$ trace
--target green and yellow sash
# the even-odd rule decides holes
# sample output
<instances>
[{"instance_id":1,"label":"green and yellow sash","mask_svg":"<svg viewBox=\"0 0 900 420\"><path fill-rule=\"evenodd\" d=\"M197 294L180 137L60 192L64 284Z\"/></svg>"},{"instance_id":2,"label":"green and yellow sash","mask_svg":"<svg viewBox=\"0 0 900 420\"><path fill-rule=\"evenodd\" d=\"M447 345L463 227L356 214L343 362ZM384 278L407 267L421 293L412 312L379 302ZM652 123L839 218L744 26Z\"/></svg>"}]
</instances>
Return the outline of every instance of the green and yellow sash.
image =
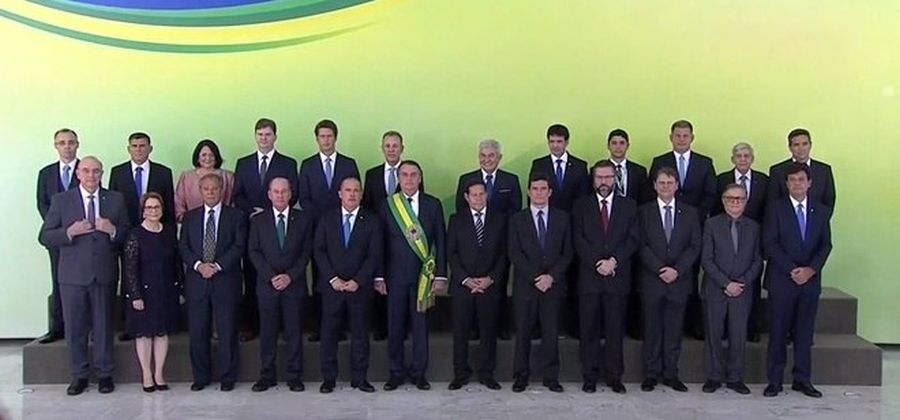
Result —
<instances>
[{"instance_id":1,"label":"green and yellow sash","mask_svg":"<svg viewBox=\"0 0 900 420\"><path fill-rule=\"evenodd\" d=\"M389 197L388 204L391 214L404 236L411 250L420 259L422 266L419 275L417 290L417 311L423 313L433 306L435 302L433 286L434 274L436 266L434 250L429 249L428 241L425 232L404 195L398 192Z\"/></svg>"}]
</instances>

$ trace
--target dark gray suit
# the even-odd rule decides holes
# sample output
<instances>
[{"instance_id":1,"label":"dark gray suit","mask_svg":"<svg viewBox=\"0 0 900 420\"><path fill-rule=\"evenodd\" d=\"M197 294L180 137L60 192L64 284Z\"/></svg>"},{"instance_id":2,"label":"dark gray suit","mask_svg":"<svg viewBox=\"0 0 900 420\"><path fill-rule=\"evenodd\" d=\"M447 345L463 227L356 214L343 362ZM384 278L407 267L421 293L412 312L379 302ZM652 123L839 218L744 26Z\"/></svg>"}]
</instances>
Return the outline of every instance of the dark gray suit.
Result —
<instances>
[{"instance_id":1,"label":"dark gray suit","mask_svg":"<svg viewBox=\"0 0 900 420\"><path fill-rule=\"evenodd\" d=\"M100 188L94 194L100 217L108 219L116 226L115 237L99 231L78 236L70 240L66 232L67 228L74 223L87 218L84 202L80 187L52 196L50 207L40 231L39 240L42 246L59 249L59 280L67 343L70 350L71 366L73 379L87 379L90 374L90 364L88 360L88 337L90 332L93 338L93 365L99 377L111 377L114 368L112 328L110 322L112 300L118 276L117 251L129 230L129 219L122 194Z\"/></svg>"},{"instance_id":2,"label":"dark gray suit","mask_svg":"<svg viewBox=\"0 0 900 420\"><path fill-rule=\"evenodd\" d=\"M753 289L758 287L757 283L762 267L759 223L743 216L735 220L738 246L735 251L731 230L732 218L724 212L707 220L703 234L702 263L704 274L702 294L706 307L706 322L705 363L708 379L714 381L743 382L743 374L747 321L752 305ZM728 332L729 348L726 367L727 375L723 375L723 351L720 338L723 336L726 318L728 322ZM744 290L739 297L729 297L724 293L726 286L732 281L737 281L745 284Z\"/></svg>"}]
</instances>

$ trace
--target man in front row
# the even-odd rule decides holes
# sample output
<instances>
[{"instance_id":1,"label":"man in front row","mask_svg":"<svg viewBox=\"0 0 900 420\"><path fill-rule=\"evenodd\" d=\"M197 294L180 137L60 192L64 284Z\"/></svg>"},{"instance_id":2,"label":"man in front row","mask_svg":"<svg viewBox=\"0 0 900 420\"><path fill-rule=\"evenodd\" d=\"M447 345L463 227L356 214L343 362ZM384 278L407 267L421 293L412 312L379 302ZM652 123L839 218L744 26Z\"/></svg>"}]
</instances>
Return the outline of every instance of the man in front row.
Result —
<instances>
[{"instance_id":1,"label":"man in front row","mask_svg":"<svg viewBox=\"0 0 900 420\"><path fill-rule=\"evenodd\" d=\"M220 373L221 391L233 391L237 379L239 363L237 325L237 311L240 303L242 284L241 260L246 244L246 215L240 210L222 205L223 178L214 173L203 176L199 182L204 205L185 214L182 227L179 247L182 260L185 264L185 292L189 309L190 353L193 378L191 391L200 391L210 384L212 378L211 347L211 323L214 316L218 335L217 365Z\"/></svg>"},{"instance_id":2,"label":"man in front row","mask_svg":"<svg viewBox=\"0 0 900 420\"><path fill-rule=\"evenodd\" d=\"M832 249L830 222L833 209L813 200L808 194L813 182L810 166L803 163L795 163L784 171L785 175L780 181L772 178L772 182L785 182L788 195L768 204L763 233L763 246L768 259L765 276L769 298L771 325L767 356L767 372L768 384L764 391L764 396L773 397L782 391L783 374L786 363L786 342L789 331L793 333L794 368L792 389L810 397L820 398L823 394L812 386L811 379L811 347L813 343L815 319L822 286L821 272Z\"/></svg>"},{"instance_id":3,"label":"man in front row","mask_svg":"<svg viewBox=\"0 0 900 420\"><path fill-rule=\"evenodd\" d=\"M494 391L502 388L494 377L496 362L496 345L501 296L506 290L501 279L507 268L506 247L507 223L506 214L487 206L486 184L478 178L468 181L463 193L467 206L450 217L447 248L451 271L450 287L453 313L453 354L454 376L448 388L455 391L467 384L472 374L468 359L469 341L469 332L473 317L477 318L480 338L479 382Z\"/></svg>"},{"instance_id":4,"label":"man in front row","mask_svg":"<svg viewBox=\"0 0 900 420\"><path fill-rule=\"evenodd\" d=\"M753 303L754 290L758 287L758 278L762 268L761 245L759 224L744 215L748 199L747 189L741 184L732 183L724 188L721 199L724 212L707 220L703 233L702 266L704 270L703 297L705 308L707 337L705 343L704 359L708 379L701 390L706 393L715 392L725 380L728 388L740 394L750 394L743 380L747 322ZM727 358L723 357L722 340L726 319L729 345Z\"/></svg>"},{"instance_id":5,"label":"man in front row","mask_svg":"<svg viewBox=\"0 0 900 420\"><path fill-rule=\"evenodd\" d=\"M549 206L552 190L550 178L541 172L530 175L528 191L530 202L529 207L513 215L509 221L508 244L508 256L514 267L513 307L517 333L516 337L513 370L514 379L513 392L522 392L527 388L530 372L531 334L539 321L541 326L541 342L538 366L543 377L543 385L553 392L563 392L563 388L559 382L558 319L566 290L566 273L573 256L571 236L570 215L566 212Z\"/></svg>"},{"instance_id":6,"label":"man in front row","mask_svg":"<svg viewBox=\"0 0 900 420\"><path fill-rule=\"evenodd\" d=\"M323 382L320 388L320 393L330 393L334 390L338 373L338 364L337 360L339 331L343 314L348 314L351 337L351 386L367 393L374 392L374 387L366 380L369 363L369 336L371 307L374 295L373 278L381 263L383 238L382 233L382 221L376 213L360 207L362 194L360 181L355 176L343 179L339 188L340 208L329 210L322 214L316 227L314 256L318 269L319 290L322 294L321 352L320 357Z\"/></svg>"},{"instance_id":7,"label":"man in front row","mask_svg":"<svg viewBox=\"0 0 900 420\"><path fill-rule=\"evenodd\" d=\"M257 272L256 287L260 324L260 378L252 387L252 392L263 392L276 385L278 335L280 324L283 328L283 336L286 343L288 386L291 391L299 392L305 389L302 379L303 368L302 329L303 313L307 296L306 267L310 258L312 248L313 228L311 217L307 212L295 209L290 206L292 195L290 180L277 176L270 181L267 195L273 206L251 219L247 245L249 257Z\"/></svg>"}]
</instances>

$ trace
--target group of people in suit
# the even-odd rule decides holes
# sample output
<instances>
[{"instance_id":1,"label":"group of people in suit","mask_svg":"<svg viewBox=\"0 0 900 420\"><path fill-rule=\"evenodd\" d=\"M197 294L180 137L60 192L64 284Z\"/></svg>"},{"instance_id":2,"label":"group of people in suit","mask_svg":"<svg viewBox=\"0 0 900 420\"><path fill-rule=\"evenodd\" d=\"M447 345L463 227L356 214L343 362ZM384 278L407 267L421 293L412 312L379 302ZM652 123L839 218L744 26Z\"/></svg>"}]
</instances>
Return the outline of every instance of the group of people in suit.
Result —
<instances>
[{"instance_id":1,"label":"group of people in suit","mask_svg":"<svg viewBox=\"0 0 900 420\"><path fill-rule=\"evenodd\" d=\"M365 189L354 159L337 152L338 128L328 119L313 128L319 151L300 163L276 151L277 129L274 120L259 119L254 128L257 151L238 160L233 173L224 169L217 144L203 139L193 151L193 170L185 171L173 189L171 169L148 160L152 147L147 133L133 133L128 140L129 161L113 168L108 190L101 187L102 165L96 157L75 158L79 142L73 130L62 129L53 136L60 159L44 168L38 178L38 206L44 219L39 240L50 252L54 288L50 328L42 343L65 337L70 347L73 381L68 390L73 396L85 391L88 376L87 337L91 332L100 393L113 391L110 316L121 265L127 334L135 338L145 392L168 389L163 374L168 334L176 332L179 294L187 300L194 391L205 389L212 381L211 337L216 336L220 390L231 391L237 378L239 341L259 336L261 373L252 390L259 393L276 385L278 334L286 341L288 386L291 391L303 391L303 331L321 342L322 393L333 392L338 374L337 343L350 331L352 386L365 392L375 391L367 379L370 333L387 338L391 374L383 389L393 391L408 381L419 389L428 390L428 311L443 292L450 294L453 317L453 391L467 385L474 372L488 389L501 389L495 377L497 339L506 339L514 327L513 392L524 392L530 381L532 338L541 338L536 366L546 388L560 393L558 340L561 333L580 339L584 392L595 392L600 379L615 393L624 393L623 339L628 331L643 338L643 391L651 391L660 383L680 392L688 390L677 374L684 330L705 339L706 393L725 385L738 393L750 393L742 379L745 340L758 338L761 277L764 270L771 317L766 397L781 393L788 339L794 342L794 389L812 397L822 396L811 384L810 351L822 270L831 248L830 221L835 195L830 165L810 159L811 137L806 129L795 129L787 136L792 158L771 167L768 176L753 169L753 147L743 142L732 148L732 169L717 176L711 159L692 150L693 126L686 120L675 121L670 132L672 150L654 158L649 171L626 157L630 142L626 131L614 129L607 138L609 157L591 165L568 152L569 129L557 123L547 129L548 155L534 160L527 180L525 208L518 176L500 169L501 145L493 139L478 144L479 169L460 176L454 212L445 228L442 202L425 191L421 166L403 158L403 135L391 130L381 137L384 162L366 172ZM475 334L481 342L475 373L469 363L469 341ZM409 333L413 349L407 361L403 342ZM720 338L730 341L726 356ZM513 320L505 319L511 303Z\"/></svg>"}]
</instances>

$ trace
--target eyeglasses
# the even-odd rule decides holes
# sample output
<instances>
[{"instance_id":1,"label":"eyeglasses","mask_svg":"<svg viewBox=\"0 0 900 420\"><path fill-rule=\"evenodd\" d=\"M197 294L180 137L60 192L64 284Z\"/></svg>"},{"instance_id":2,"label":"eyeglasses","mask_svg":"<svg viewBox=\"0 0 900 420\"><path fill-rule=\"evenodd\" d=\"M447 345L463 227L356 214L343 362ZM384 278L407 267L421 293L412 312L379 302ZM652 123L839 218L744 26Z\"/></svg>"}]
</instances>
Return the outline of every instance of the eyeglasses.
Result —
<instances>
[{"instance_id":1,"label":"eyeglasses","mask_svg":"<svg viewBox=\"0 0 900 420\"><path fill-rule=\"evenodd\" d=\"M724 196L722 197L724 201L735 202L741 202L746 201L747 198L742 196Z\"/></svg>"}]
</instances>

